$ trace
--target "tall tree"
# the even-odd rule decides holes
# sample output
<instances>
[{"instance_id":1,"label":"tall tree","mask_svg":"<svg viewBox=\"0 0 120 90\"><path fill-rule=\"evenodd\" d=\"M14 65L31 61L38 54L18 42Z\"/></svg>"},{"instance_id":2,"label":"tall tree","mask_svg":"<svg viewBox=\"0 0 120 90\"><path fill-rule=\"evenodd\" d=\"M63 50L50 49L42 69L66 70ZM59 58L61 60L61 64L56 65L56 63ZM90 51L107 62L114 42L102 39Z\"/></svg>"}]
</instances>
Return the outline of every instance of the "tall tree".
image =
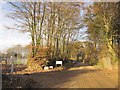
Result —
<instances>
[{"instance_id":1,"label":"tall tree","mask_svg":"<svg viewBox=\"0 0 120 90\"><path fill-rule=\"evenodd\" d=\"M90 39L94 42L95 46L95 49L97 44L97 49L99 46L99 48L106 45L108 49L112 56L112 58L116 60L117 55L115 41L114 43L114 38L116 31L116 30L113 25L115 24L117 15L118 15L118 4L114 2L103 2L97 3L98 2L94 3L90 6L87 9L88 12L86 16L88 22L87 23L88 30L90 37Z\"/></svg>"},{"instance_id":2,"label":"tall tree","mask_svg":"<svg viewBox=\"0 0 120 90\"><path fill-rule=\"evenodd\" d=\"M69 45L70 42L74 41L74 40L78 34L77 34L79 30L82 26L81 22L82 22L80 14L83 4L81 3L56 3L38 2L10 2L10 5L14 7L10 16L13 19L19 22L18 26L17 24L19 30L25 31L30 33L32 43L30 44L32 45L31 50L31 58L37 58L39 54L40 57L40 52L42 52L41 48L42 49L45 49L43 48L47 47L48 51L46 51L48 56L51 56L48 58L52 59L54 58L59 59L59 57L69 58L70 54Z\"/></svg>"}]
</instances>

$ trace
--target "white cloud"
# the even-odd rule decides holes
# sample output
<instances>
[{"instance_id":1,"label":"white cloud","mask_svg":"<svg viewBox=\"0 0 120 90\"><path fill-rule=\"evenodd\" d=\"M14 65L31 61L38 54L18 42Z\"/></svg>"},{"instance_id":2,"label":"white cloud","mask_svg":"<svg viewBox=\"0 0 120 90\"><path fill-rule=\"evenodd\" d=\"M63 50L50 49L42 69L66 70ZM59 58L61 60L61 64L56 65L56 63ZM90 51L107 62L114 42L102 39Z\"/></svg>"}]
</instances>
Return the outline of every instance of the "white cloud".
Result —
<instances>
[{"instance_id":1,"label":"white cloud","mask_svg":"<svg viewBox=\"0 0 120 90\"><path fill-rule=\"evenodd\" d=\"M14 25L14 21L13 20L6 17L5 18L5 14L9 13L8 12L7 10L3 9L2 10L2 12L1 12L0 13L0 50L2 50L10 47L14 45L20 44L25 45L25 44L29 44L31 40L30 39L29 35L24 33L22 33L15 31L6 30L4 27L5 26L13 26ZM1 6L6 6L7 3L3 1L1 2L0 0L0 5ZM0 10L1 11L1 9L1 7L0 8Z\"/></svg>"},{"instance_id":2,"label":"white cloud","mask_svg":"<svg viewBox=\"0 0 120 90\"><path fill-rule=\"evenodd\" d=\"M9 31L5 31L1 30L0 33L0 50L2 50L12 46L15 45L19 44L24 45L29 44L31 40L30 39L30 38L28 34L24 34L14 31L16 32Z\"/></svg>"}]
</instances>

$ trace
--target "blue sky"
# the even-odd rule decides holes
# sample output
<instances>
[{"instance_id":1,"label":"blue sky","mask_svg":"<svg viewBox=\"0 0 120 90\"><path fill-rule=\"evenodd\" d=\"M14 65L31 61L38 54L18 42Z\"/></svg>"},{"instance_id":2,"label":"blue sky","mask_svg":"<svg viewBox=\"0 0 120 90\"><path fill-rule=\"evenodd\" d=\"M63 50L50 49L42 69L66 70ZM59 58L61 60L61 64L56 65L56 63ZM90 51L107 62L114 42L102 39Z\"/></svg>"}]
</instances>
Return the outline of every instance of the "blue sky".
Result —
<instances>
[{"instance_id":1,"label":"blue sky","mask_svg":"<svg viewBox=\"0 0 120 90\"><path fill-rule=\"evenodd\" d=\"M21 44L22 45L26 45L30 43L31 41L30 36L26 33L22 33L14 30L14 31L9 30L5 30L7 29L3 27L6 26L13 26L14 28L13 24L14 26L15 21L11 19L10 19L7 17L6 16L8 13L9 15L10 9L7 3L2 1L0 1L0 10L1 8L0 13L1 11L0 16L0 51L2 51L8 48L13 46L14 45ZM81 32L79 33L83 34L86 28L80 30ZM83 39L80 34L79 39ZM87 36L86 35L85 33L83 37Z\"/></svg>"},{"instance_id":2,"label":"blue sky","mask_svg":"<svg viewBox=\"0 0 120 90\"><path fill-rule=\"evenodd\" d=\"M9 5L5 2L0 1L0 51L4 50L14 45L21 44L22 45L26 45L30 43L31 41L29 35L27 33L23 33L16 31L7 30L4 26L13 26L14 22L14 21L6 17L5 15L8 14L9 11L5 7L5 6Z\"/></svg>"}]
</instances>

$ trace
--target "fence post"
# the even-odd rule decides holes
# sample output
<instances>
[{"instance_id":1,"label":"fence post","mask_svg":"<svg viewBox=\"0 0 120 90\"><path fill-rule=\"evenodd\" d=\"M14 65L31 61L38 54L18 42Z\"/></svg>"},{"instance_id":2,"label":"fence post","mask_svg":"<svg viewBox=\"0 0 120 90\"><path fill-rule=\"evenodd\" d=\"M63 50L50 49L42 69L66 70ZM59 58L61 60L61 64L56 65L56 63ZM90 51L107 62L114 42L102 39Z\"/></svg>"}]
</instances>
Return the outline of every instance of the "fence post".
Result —
<instances>
[{"instance_id":1,"label":"fence post","mask_svg":"<svg viewBox=\"0 0 120 90\"><path fill-rule=\"evenodd\" d=\"M11 82L13 79L13 75L14 67L13 56L11 56Z\"/></svg>"}]
</instances>

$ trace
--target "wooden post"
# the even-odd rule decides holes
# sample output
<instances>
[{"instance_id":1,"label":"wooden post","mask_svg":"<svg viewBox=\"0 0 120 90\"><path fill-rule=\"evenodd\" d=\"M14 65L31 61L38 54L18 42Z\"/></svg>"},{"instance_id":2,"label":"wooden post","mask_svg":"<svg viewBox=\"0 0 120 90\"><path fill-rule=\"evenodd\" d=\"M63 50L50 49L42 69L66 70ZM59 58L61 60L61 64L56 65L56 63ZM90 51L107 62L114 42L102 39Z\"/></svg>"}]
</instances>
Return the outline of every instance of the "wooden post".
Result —
<instances>
[{"instance_id":1,"label":"wooden post","mask_svg":"<svg viewBox=\"0 0 120 90\"><path fill-rule=\"evenodd\" d=\"M15 54L16 63L15 74L17 74L17 68L18 60L18 56L19 55Z\"/></svg>"},{"instance_id":2,"label":"wooden post","mask_svg":"<svg viewBox=\"0 0 120 90\"><path fill-rule=\"evenodd\" d=\"M0 90L2 90L2 64L0 64Z\"/></svg>"},{"instance_id":3,"label":"wooden post","mask_svg":"<svg viewBox=\"0 0 120 90\"><path fill-rule=\"evenodd\" d=\"M14 67L13 56L11 56L11 82L13 79L13 75Z\"/></svg>"},{"instance_id":4,"label":"wooden post","mask_svg":"<svg viewBox=\"0 0 120 90\"><path fill-rule=\"evenodd\" d=\"M7 58L6 56L5 63L7 66Z\"/></svg>"}]
</instances>

